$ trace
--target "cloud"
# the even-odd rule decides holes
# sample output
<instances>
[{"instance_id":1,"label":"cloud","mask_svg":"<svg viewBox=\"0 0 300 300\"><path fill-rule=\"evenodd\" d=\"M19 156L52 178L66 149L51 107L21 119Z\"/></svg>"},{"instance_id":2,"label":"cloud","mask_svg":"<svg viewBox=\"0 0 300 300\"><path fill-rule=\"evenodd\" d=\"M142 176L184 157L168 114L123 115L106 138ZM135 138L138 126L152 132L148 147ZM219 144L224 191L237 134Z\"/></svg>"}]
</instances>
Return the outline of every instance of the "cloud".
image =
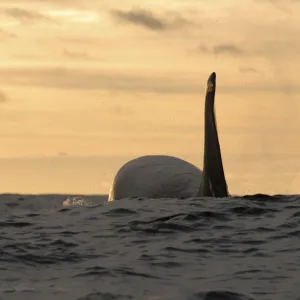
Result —
<instances>
[{"instance_id":1,"label":"cloud","mask_svg":"<svg viewBox=\"0 0 300 300\"><path fill-rule=\"evenodd\" d=\"M244 51L240 48L234 45L230 44L221 44L213 47L213 50L214 54L225 54L227 53L236 55L240 55L244 54Z\"/></svg>"},{"instance_id":2,"label":"cloud","mask_svg":"<svg viewBox=\"0 0 300 300\"><path fill-rule=\"evenodd\" d=\"M77 60L87 60L91 59L91 58L88 53L84 52L76 52L70 51L66 49L64 49L62 53L63 57L64 57Z\"/></svg>"},{"instance_id":3,"label":"cloud","mask_svg":"<svg viewBox=\"0 0 300 300\"><path fill-rule=\"evenodd\" d=\"M81 37L58 37L56 38L62 42L67 43L77 44L80 45L84 44L85 46L88 45L93 45L91 46L99 45L99 38L97 37L83 37L79 36Z\"/></svg>"},{"instance_id":4,"label":"cloud","mask_svg":"<svg viewBox=\"0 0 300 300\"><path fill-rule=\"evenodd\" d=\"M256 69L251 67L242 67L238 70L242 73L258 73L260 72Z\"/></svg>"},{"instance_id":5,"label":"cloud","mask_svg":"<svg viewBox=\"0 0 300 300\"><path fill-rule=\"evenodd\" d=\"M179 15L171 19L166 17L164 18L156 16L150 11L147 10L137 9L129 11L124 11L115 9L111 11L112 16L116 19L123 22L139 26L155 31L162 31L170 29L177 29L184 26L189 22Z\"/></svg>"},{"instance_id":6,"label":"cloud","mask_svg":"<svg viewBox=\"0 0 300 300\"><path fill-rule=\"evenodd\" d=\"M21 23L26 24L30 23L34 21L50 21L50 19L44 15L40 13L26 10L25 9L17 8L7 8L5 11L7 15L8 15L16 19L21 22Z\"/></svg>"},{"instance_id":7,"label":"cloud","mask_svg":"<svg viewBox=\"0 0 300 300\"><path fill-rule=\"evenodd\" d=\"M99 3L99 0L88 0L90 1L82 0L26 0L26 6L27 6L31 5L36 7L37 5L42 4L42 5L49 4L53 7L55 6L62 7L68 7L68 8L72 7L85 6L89 6L93 4L96 5ZM19 0L1 0L0 2L7 2L8 5L20 5L20 3L24 4Z\"/></svg>"},{"instance_id":8,"label":"cloud","mask_svg":"<svg viewBox=\"0 0 300 300\"><path fill-rule=\"evenodd\" d=\"M292 6L291 8L291 4L298 4L299 2L299 0L289 0L291 1L285 0L286 1L278 0L264 0L264 2L271 5L278 10L283 12L285 13L292 14L294 10ZM256 0L256 3L257 1L260 5L262 2L262 0Z\"/></svg>"},{"instance_id":9,"label":"cloud","mask_svg":"<svg viewBox=\"0 0 300 300\"><path fill-rule=\"evenodd\" d=\"M199 78L192 81L189 77L177 76L179 77L167 76L137 76L127 75L123 73L114 73L101 70L67 69L65 68L0 68L0 78L2 78L2 84L15 85L19 87L26 86L56 89L75 90L103 90L129 92L146 92L164 94L164 93L191 94L203 95L206 78L202 78L203 84L199 83ZM286 94L300 94L300 85L283 82L281 84L275 83L264 84L230 85L218 85L218 92L231 94L236 93L276 92Z\"/></svg>"},{"instance_id":10,"label":"cloud","mask_svg":"<svg viewBox=\"0 0 300 300\"><path fill-rule=\"evenodd\" d=\"M11 38L17 37L17 35L13 33L6 31L2 29L0 29L0 41L3 40Z\"/></svg>"},{"instance_id":11,"label":"cloud","mask_svg":"<svg viewBox=\"0 0 300 300\"><path fill-rule=\"evenodd\" d=\"M111 111L115 114L121 116L129 116L134 114L134 112L131 108L122 106L116 106L111 109Z\"/></svg>"},{"instance_id":12,"label":"cloud","mask_svg":"<svg viewBox=\"0 0 300 300\"><path fill-rule=\"evenodd\" d=\"M201 45L199 48L202 52L207 53L211 53L215 55L221 55L225 54L232 55L239 55L237 56L245 55L246 53L243 49L233 44L229 44L228 43L224 44L219 44L209 48L206 46Z\"/></svg>"},{"instance_id":13,"label":"cloud","mask_svg":"<svg viewBox=\"0 0 300 300\"><path fill-rule=\"evenodd\" d=\"M195 86L187 79L185 80L181 78L176 79L169 77L159 78L155 76L133 76L108 72L100 70L90 70L59 68L4 68L0 69L0 77L6 80L1 82L4 83L21 86L37 86L45 88L53 88L81 90L102 90L125 91L164 93L180 93L201 92L201 86Z\"/></svg>"},{"instance_id":14,"label":"cloud","mask_svg":"<svg viewBox=\"0 0 300 300\"><path fill-rule=\"evenodd\" d=\"M58 151L57 156L63 157L68 156L68 153L64 152L59 152Z\"/></svg>"},{"instance_id":15,"label":"cloud","mask_svg":"<svg viewBox=\"0 0 300 300\"><path fill-rule=\"evenodd\" d=\"M8 97L4 92L0 91L0 104L4 103L8 101Z\"/></svg>"},{"instance_id":16,"label":"cloud","mask_svg":"<svg viewBox=\"0 0 300 300\"><path fill-rule=\"evenodd\" d=\"M140 26L142 26L148 29L155 30L155 31L164 30L167 28L167 24L162 20L154 16L151 12L143 10L132 11L126 12L119 10L112 10L112 13L117 19Z\"/></svg>"}]
</instances>

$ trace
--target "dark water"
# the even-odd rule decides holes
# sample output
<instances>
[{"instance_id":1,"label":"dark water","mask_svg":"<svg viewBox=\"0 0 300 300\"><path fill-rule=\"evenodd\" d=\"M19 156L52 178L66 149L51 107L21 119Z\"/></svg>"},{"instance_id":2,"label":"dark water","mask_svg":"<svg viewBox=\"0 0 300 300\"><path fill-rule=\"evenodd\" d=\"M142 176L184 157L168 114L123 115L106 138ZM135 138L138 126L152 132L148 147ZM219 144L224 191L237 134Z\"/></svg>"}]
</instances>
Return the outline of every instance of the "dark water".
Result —
<instances>
[{"instance_id":1,"label":"dark water","mask_svg":"<svg viewBox=\"0 0 300 300\"><path fill-rule=\"evenodd\" d=\"M163 199L159 200L139 199L122 200L103 205L105 198L98 196L83 196L84 201L69 201L73 205L66 207L62 205L67 196L57 195L34 196L0 195L0 299L64 299L89 299L114 300L118 299L187 300L203 299L207 300L276 299L300 299L300 196L275 196L257 195L240 198L236 197L225 199Z\"/></svg>"}]
</instances>

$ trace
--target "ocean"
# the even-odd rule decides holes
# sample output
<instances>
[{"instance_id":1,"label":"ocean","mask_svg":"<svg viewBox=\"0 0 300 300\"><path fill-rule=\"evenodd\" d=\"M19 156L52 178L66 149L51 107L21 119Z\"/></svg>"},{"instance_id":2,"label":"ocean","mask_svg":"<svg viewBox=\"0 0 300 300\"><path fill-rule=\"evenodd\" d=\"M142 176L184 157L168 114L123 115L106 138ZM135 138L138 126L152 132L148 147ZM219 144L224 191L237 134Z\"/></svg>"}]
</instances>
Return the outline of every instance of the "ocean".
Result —
<instances>
[{"instance_id":1,"label":"ocean","mask_svg":"<svg viewBox=\"0 0 300 300\"><path fill-rule=\"evenodd\" d=\"M208 198L178 199L127 199L106 203L106 195L83 196L61 195L23 195L1 194L0 199L0 299L9 300L16 299L71 300L123 300L127 299L176 300L247 300L251 299L264 300L300 299L300 195L280 195L270 196L262 194L221 199Z\"/></svg>"}]
</instances>

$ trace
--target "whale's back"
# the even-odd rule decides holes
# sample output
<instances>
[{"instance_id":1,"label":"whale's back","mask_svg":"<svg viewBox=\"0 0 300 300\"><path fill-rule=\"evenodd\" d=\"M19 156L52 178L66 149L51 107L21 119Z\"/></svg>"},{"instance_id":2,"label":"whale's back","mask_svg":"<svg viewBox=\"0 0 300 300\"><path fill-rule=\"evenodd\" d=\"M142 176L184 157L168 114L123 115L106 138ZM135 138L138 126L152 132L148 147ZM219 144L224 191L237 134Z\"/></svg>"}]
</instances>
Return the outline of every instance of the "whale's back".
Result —
<instances>
[{"instance_id":1,"label":"whale's back","mask_svg":"<svg viewBox=\"0 0 300 300\"><path fill-rule=\"evenodd\" d=\"M181 197L186 198L196 196L199 190L202 177L202 171L188 162L178 158L170 156L158 155L152 155L148 156L143 156L128 162L120 168L114 179L109 196L109 201L130 197L163 198L172 198Z\"/></svg>"}]
</instances>

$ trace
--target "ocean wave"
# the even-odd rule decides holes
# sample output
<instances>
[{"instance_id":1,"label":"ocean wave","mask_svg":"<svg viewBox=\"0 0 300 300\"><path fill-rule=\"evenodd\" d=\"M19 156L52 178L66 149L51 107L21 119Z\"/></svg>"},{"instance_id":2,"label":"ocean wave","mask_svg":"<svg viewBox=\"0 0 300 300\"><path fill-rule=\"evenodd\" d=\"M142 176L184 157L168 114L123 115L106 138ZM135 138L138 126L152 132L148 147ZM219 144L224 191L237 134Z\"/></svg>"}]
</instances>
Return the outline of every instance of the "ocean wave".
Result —
<instances>
[{"instance_id":1,"label":"ocean wave","mask_svg":"<svg viewBox=\"0 0 300 300\"><path fill-rule=\"evenodd\" d=\"M233 197L222 199L205 198L177 199L128 199L106 203L103 196L69 196L70 205L63 205L68 198L64 195L0 195L0 202L0 271L1 287L0 294L5 300L7 295L20 299L25 296L31 299L59 299L207 299L215 300L224 299L240 300L257 299L296 299L300 291L296 280L299 268L299 251L300 197L296 195L277 195L273 196L257 194L243 197ZM25 282L27 288L20 288Z\"/></svg>"}]
</instances>

